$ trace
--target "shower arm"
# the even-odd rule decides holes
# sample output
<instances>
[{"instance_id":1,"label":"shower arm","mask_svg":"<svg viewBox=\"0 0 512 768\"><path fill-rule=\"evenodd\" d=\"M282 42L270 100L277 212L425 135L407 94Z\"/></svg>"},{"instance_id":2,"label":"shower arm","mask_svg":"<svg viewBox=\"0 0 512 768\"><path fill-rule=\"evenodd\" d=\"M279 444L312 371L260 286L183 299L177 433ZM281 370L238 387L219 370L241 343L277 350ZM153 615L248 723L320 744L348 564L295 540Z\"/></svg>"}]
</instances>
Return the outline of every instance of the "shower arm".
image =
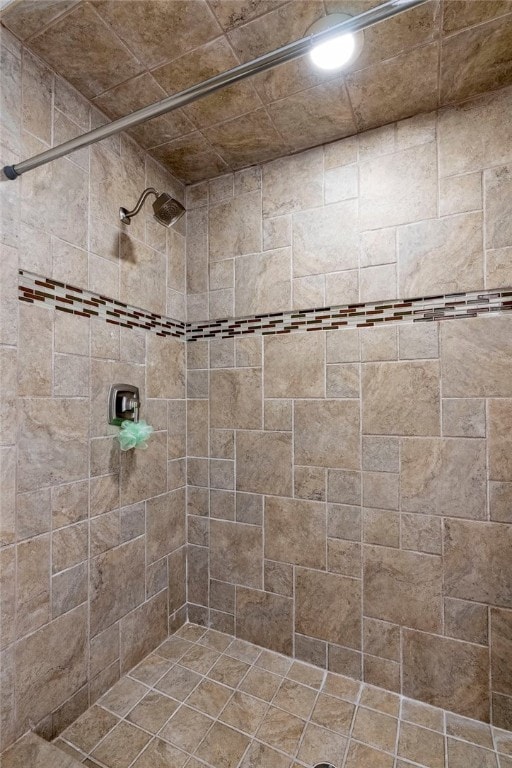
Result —
<instances>
[{"instance_id":1,"label":"shower arm","mask_svg":"<svg viewBox=\"0 0 512 768\"><path fill-rule=\"evenodd\" d=\"M125 223L125 224L129 224L131 219L139 213L145 201L150 194L154 194L157 198L159 194L155 188L149 187L143 191L137 203L133 209L129 211L125 208L121 207L119 212L121 221Z\"/></svg>"},{"instance_id":2,"label":"shower arm","mask_svg":"<svg viewBox=\"0 0 512 768\"><path fill-rule=\"evenodd\" d=\"M305 55L316 45L344 33L352 33L360 31L427 2L427 0L387 0L389 1L333 26L328 29L300 39L190 87L174 95L122 117L20 162L3 168L4 175L12 181L25 172L32 170L73 152L186 105L239 81Z\"/></svg>"}]
</instances>

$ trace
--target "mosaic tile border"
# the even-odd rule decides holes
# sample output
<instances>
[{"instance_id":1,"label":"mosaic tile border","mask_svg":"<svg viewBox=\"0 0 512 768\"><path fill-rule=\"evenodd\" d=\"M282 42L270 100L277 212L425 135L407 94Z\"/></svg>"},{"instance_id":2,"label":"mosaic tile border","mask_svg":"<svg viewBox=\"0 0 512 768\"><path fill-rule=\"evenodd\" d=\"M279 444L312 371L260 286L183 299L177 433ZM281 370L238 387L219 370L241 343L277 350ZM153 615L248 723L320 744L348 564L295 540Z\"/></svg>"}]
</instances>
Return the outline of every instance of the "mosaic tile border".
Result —
<instances>
[{"instance_id":1,"label":"mosaic tile border","mask_svg":"<svg viewBox=\"0 0 512 768\"><path fill-rule=\"evenodd\" d=\"M273 335L309 331L377 327L392 323L406 323L427 322L498 314L512 311L512 288L455 293L404 300L373 302L262 314L239 318L185 323L55 280L20 270L19 300L30 303L40 302L57 310L80 316L102 318L108 323L128 328L139 328L153 332L160 336L171 336L187 341L215 338L225 339L246 335Z\"/></svg>"},{"instance_id":2,"label":"mosaic tile border","mask_svg":"<svg viewBox=\"0 0 512 768\"><path fill-rule=\"evenodd\" d=\"M88 318L101 318L110 324L128 328L136 328L151 331L160 336L170 336L185 339L186 327L183 322L171 319L99 294L49 278L39 276L23 270L19 270L20 279L18 300L29 303L41 303L67 313Z\"/></svg>"}]
</instances>

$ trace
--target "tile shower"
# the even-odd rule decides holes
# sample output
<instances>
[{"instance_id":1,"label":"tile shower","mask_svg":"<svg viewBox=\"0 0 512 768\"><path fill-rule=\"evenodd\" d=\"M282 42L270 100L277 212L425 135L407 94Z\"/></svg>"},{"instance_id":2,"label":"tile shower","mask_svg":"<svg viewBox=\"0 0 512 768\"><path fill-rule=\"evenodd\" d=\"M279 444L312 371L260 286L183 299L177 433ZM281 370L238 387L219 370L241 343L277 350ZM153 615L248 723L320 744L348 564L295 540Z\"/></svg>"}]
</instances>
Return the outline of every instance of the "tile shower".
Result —
<instances>
[{"instance_id":1,"label":"tile shower","mask_svg":"<svg viewBox=\"0 0 512 768\"><path fill-rule=\"evenodd\" d=\"M190 641L226 633L322 669L323 682L338 674L505 729L512 729L512 322L509 311L512 277L510 88L463 104L185 188L124 134L2 186L2 411L1 638L2 750L31 726L48 739L56 737L187 620L203 626ZM85 290L182 324L187 333L220 318L273 314L309 309L385 302L387 307L417 297L446 308L480 295L484 316L412 323L410 314L379 322L366 313L363 327L281 333L262 328L233 338L178 339L121 322L59 311L41 301L19 302L20 270ZM9 163L103 122L103 116L2 29L4 92L2 158ZM140 386L143 416L156 428L147 451L121 456L105 415L108 389L118 379ZM187 207L187 224L166 232L149 217L135 219L129 231L117 228L117 210L150 185L167 189Z\"/></svg>"}]
</instances>

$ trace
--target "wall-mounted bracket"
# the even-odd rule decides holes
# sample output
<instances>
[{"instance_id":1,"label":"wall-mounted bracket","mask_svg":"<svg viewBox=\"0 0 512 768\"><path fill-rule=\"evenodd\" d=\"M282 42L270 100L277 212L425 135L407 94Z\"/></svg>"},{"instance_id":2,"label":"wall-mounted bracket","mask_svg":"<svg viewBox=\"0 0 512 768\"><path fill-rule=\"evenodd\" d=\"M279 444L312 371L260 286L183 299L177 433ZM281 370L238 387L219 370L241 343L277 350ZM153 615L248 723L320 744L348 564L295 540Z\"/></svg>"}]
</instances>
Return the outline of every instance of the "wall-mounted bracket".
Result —
<instances>
[{"instance_id":1,"label":"wall-mounted bracket","mask_svg":"<svg viewBox=\"0 0 512 768\"><path fill-rule=\"evenodd\" d=\"M117 384L111 386L109 395L108 406L108 422L113 425L120 426L123 421L128 420L138 422L139 418L140 402L139 389L135 386L127 384Z\"/></svg>"}]
</instances>

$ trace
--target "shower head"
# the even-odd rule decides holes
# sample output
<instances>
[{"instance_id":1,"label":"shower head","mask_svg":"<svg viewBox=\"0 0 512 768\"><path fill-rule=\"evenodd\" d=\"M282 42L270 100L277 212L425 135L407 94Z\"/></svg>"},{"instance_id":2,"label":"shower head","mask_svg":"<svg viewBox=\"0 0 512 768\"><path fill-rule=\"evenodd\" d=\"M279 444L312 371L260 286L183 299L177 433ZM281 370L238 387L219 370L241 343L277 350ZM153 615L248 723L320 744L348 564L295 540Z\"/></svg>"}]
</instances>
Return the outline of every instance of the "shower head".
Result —
<instances>
[{"instance_id":1,"label":"shower head","mask_svg":"<svg viewBox=\"0 0 512 768\"><path fill-rule=\"evenodd\" d=\"M147 197L151 194L155 195L156 199L153 203L154 218L164 226L169 227L176 223L186 211L183 205L173 198L169 194L164 192L160 193L153 188L147 188L141 195L134 209L130 211L122 207L119 210L120 220L126 224L130 224L132 218L139 213Z\"/></svg>"}]
</instances>

